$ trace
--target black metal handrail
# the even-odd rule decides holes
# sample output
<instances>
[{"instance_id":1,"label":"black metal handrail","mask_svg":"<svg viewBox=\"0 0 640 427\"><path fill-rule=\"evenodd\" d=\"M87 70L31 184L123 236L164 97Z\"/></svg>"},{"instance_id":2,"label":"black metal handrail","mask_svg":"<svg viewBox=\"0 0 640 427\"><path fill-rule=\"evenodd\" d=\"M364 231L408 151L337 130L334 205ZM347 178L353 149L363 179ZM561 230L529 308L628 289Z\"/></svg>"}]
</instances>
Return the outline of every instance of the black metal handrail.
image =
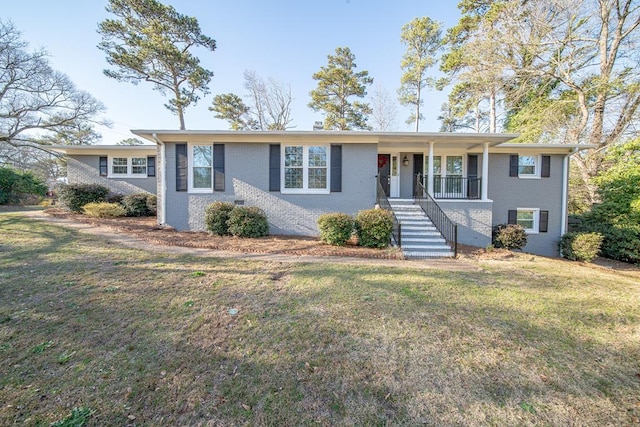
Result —
<instances>
[{"instance_id":1,"label":"black metal handrail","mask_svg":"<svg viewBox=\"0 0 640 427\"><path fill-rule=\"evenodd\" d=\"M439 199L481 199L481 177L443 176L434 176L434 196ZM421 176L416 176L419 181Z\"/></svg>"},{"instance_id":2,"label":"black metal handrail","mask_svg":"<svg viewBox=\"0 0 640 427\"><path fill-rule=\"evenodd\" d=\"M376 202L379 207L388 211L392 214L393 220L393 230L392 235L398 247L401 247L402 233L401 229L401 225L394 213L383 188L378 177L377 180L377 197Z\"/></svg>"},{"instance_id":3,"label":"black metal handrail","mask_svg":"<svg viewBox=\"0 0 640 427\"><path fill-rule=\"evenodd\" d=\"M458 226L444 212L432 197L426 192L424 187L418 179L416 182L416 190L415 199L417 203L431 220L434 225L443 236L447 242L453 246L454 257L457 257L458 251Z\"/></svg>"}]
</instances>

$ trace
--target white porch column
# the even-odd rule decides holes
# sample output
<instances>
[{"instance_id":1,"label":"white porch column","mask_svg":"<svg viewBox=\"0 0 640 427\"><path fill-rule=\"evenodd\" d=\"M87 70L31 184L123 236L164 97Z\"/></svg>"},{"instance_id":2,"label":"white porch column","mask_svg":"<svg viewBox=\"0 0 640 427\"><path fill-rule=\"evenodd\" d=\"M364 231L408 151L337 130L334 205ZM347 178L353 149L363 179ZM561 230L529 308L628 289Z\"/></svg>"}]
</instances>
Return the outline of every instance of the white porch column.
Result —
<instances>
[{"instance_id":1,"label":"white porch column","mask_svg":"<svg viewBox=\"0 0 640 427\"><path fill-rule=\"evenodd\" d=\"M428 160L427 171L427 177L428 181L427 192L429 195L433 197L434 191L434 177L433 172L434 150L434 145L433 141L430 141L429 144Z\"/></svg>"},{"instance_id":2,"label":"white porch column","mask_svg":"<svg viewBox=\"0 0 640 427\"><path fill-rule=\"evenodd\" d=\"M485 142L483 145L482 166L481 191L481 196L483 201L488 200L488 180L489 172L488 174L489 164L489 153L488 151L489 147L489 143Z\"/></svg>"}]
</instances>

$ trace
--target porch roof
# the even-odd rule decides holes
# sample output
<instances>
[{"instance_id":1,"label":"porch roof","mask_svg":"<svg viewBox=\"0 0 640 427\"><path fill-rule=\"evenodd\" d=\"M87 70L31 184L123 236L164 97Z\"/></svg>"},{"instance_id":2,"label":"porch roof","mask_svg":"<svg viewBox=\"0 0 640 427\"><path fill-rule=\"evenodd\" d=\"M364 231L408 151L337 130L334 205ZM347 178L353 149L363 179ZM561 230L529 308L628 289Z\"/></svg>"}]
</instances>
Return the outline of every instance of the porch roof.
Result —
<instances>
[{"instance_id":1,"label":"porch roof","mask_svg":"<svg viewBox=\"0 0 640 427\"><path fill-rule=\"evenodd\" d=\"M146 130L138 129L131 132L152 142L157 142L156 138L163 142L189 142L200 143L204 142L243 143L349 143L378 144L378 152L428 152L430 142L437 146L455 147L468 151L482 151L485 142L491 147L491 152L503 152L527 149L541 150L562 153L593 147L580 144L509 144L508 142L518 137L518 134L495 133L452 133L430 132L376 132L354 131L240 131L218 130Z\"/></svg>"}]
</instances>

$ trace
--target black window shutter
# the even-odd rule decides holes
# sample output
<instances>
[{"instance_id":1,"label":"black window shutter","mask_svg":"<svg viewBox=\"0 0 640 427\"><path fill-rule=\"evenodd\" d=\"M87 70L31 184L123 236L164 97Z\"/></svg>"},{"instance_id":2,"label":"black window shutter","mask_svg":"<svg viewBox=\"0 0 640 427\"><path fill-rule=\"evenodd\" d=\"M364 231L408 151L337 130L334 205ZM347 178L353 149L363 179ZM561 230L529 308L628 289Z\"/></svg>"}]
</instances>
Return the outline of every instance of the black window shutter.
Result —
<instances>
[{"instance_id":1,"label":"black window shutter","mask_svg":"<svg viewBox=\"0 0 640 427\"><path fill-rule=\"evenodd\" d=\"M517 210L509 210L508 213L508 224L517 224Z\"/></svg>"},{"instance_id":2,"label":"black window shutter","mask_svg":"<svg viewBox=\"0 0 640 427\"><path fill-rule=\"evenodd\" d=\"M331 173L330 192L341 192L342 176L342 145L336 144L331 144Z\"/></svg>"},{"instance_id":3,"label":"black window shutter","mask_svg":"<svg viewBox=\"0 0 640 427\"><path fill-rule=\"evenodd\" d=\"M513 177L517 177L518 175L518 155L510 155L510 169L509 176Z\"/></svg>"},{"instance_id":4,"label":"black window shutter","mask_svg":"<svg viewBox=\"0 0 640 427\"><path fill-rule=\"evenodd\" d=\"M187 175L188 164L187 159L187 144L175 144L176 156L176 191L187 191L188 188Z\"/></svg>"},{"instance_id":5,"label":"black window shutter","mask_svg":"<svg viewBox=\"0 0 640 427\"><path fill-rule=\"evenodd\" d=\"M540 214L539 223L539 232L547 232L548 230L548 211L540 211L539 214Z\"/></svg>"},{"instance_id":6,"label":"black window shutter","mask_svg":"<svg viewBox=\"0 0 640 427\"><path fill-rule=\"evenodd\" d=\"M100 176L107 176L108 174L108 163L106 155L105 157L100 157L99 160L99 170Z\"/></svg>"},{"instance_id":7,"label":"black window shutter","mask_svg":"<svg viewBox=\"0 0 640 427\"><path fill-rule=\"evenodd\" d=\"M550 177L550 156L542 156L541 175L541 177Z\"/></svg>"},{"instance_id":8,"label":"black window shutter","mask_svg":"<svg viewBox=\"0 0 640 427\"><path fill-rule=\"evenodd\" d=\"M148 156L147 159L147 176L150 177L155 177L156 175L156 157L154 156Z\"/></svg>"},{"instance_id":9,"label":"black window shutter","mask_svg":"<svg viewBox=\"0 0 640 427\"><path fill-rule=\"evenodd\" d=\"M214 144L213 148L214 176L214 191L225 191L225 148L224 144Z\"/></svg>"},{"instance_id":10,"label":"black window shutter","mask_svg":"<svg viewBox=\"0 0 640 427\"><path fill-rule=\"evenodd\" d=\"M280 191L280 165L281 161L280 154L281 148L280 144L270 144L269 149L269 191Z\"/></svg>"}]
</instances>

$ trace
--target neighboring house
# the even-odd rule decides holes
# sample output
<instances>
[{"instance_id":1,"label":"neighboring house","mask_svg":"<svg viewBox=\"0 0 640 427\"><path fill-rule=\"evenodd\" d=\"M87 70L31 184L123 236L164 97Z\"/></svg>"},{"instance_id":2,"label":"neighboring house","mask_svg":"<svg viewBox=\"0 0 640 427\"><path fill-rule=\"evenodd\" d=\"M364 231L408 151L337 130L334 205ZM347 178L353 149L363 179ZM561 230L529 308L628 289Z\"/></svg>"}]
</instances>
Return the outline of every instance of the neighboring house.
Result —
<instances>
[{"instance_id":1,"label":"neighboring house","mask_svg":"<svg viewBox=\"0 0 640 427\"><path fill-rule=\"evenodd\" d=\"M332 131L299 131L269 132L134 130L133 133L157 144L157 162L151 161L155 153L142 152L150 146L95 146L66 148L71 160L68 166L69 182L109 182L111 188L140 184L151 178L132 178L134 159L147 158L147 175L151 163L157 168L158 222L182 230L205 230L204 212L207 205L216 200L260 207L266 212L272 234L318 235L317 220L322 213L341 212L351 214L374 207L382 194L396 206L399 201L413 205L416 192L428 192L448 217L458 225L458 242L483 248L491 243L492 226L519 222L528 232L527 252L557 257L559 237L566 232L569 156L587 146L564 144L518 144L508 143L518 135L504 134L352 132ZM115 158L123 173L126 158L127 176L117 177L113 170Z\"/></svg>"},{"instance_id":2,"label":"neighboring house","mask_svg":"<svg viewBox=\"0 0 640 427\"><path fill-rule=\"evenodd\" d=\"M72 184L98 184L107 187L111 193L125 195L145 192L156 194L157 189L156 166L157 145L134 145L130 146L112 145L70 145L68 146L54 146L50 148L54 151L66 154L67 158L67 183Z\"/></svg>"}]
</instances>

